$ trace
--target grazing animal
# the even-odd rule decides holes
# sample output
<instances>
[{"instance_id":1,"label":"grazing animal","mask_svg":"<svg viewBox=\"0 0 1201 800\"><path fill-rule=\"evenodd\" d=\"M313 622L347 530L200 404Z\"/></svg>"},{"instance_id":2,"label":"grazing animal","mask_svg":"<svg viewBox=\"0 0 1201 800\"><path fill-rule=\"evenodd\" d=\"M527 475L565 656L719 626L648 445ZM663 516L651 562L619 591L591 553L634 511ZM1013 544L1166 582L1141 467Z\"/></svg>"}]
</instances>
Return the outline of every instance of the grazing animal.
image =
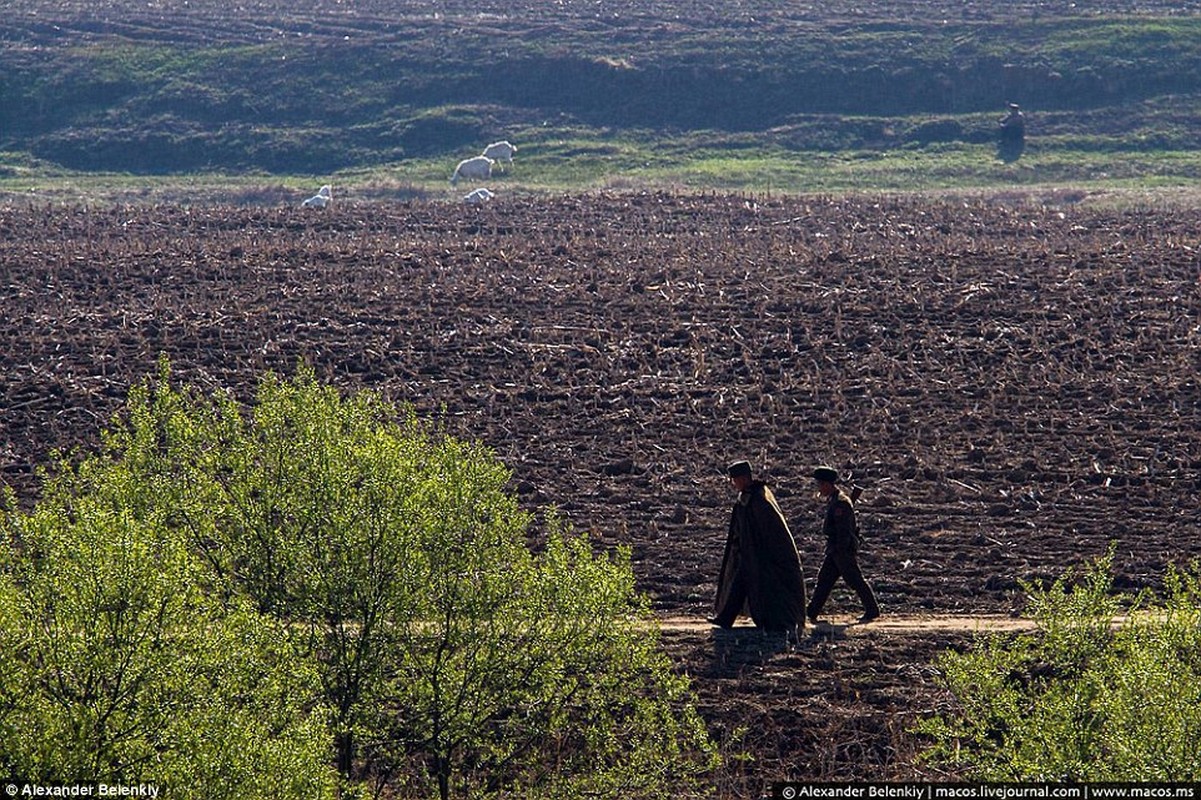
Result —
<instances>
[{"instance_id":1,"label":"grazing animal","mask_svg":"<svg viewBox=\"0 0 1201 800\"><path fill-rule=\"evenodd\" d=\"M484 150L482 155L495 161L503 161L511 164L513 161L513 156L517 151L517 147L506 140L493 143L488 145Z\"/></svg>"},{"instance_id":2,"label":"grazing animal","mask_svg":"<svg viewBox=\"0 0 1201 800\"><path fill-rule=\"evenodd\" d=\"M492 167L495 162L490 158L483 156L477 156L461 161L457 166L450 181L452 185L456 185L461 178L473 180L482 180L490 178Z\"/></svg>"},{"instance_id":3,"label":"grazing animal","mask_svg":"<svg viewBox=\"0 0 1201 800\"><path fill-rule=\"evenodd\" d=\"M486 188L481 187L464 196L463 202L470 204L478 204L486 202L496 195Z\"/></svg>"},{"instance_id":4,"label":"grazing animal","mask_svg":"<svg viewBox=\"0 0 1201 800\"><path fill-rule=\"evenodd\" d=\"M332 202L332 190L330 185L323 185L316 195L307 199L302 203L302 207L311 207L324 208Z\"/></svg>"}]
</instances>

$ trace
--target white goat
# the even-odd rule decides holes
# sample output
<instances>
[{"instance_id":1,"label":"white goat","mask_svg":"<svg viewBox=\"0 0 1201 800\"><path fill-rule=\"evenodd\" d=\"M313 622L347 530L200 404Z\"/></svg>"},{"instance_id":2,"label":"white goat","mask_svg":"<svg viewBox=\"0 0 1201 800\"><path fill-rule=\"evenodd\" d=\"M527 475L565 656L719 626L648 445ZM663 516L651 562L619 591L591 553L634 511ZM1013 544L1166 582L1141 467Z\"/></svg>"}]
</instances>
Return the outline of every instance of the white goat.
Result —
<instances>
[{"instance_id":1,"label":"white goat","mask_svg":"<svg viewBox=\"0 0 1201 800\"><path fill-rule=\"evenodd\" d=\"M477 156L461 161L457 166L450 181L452 185L457 185L460 178L475 180L482 180L490 178L492 167L495 162L490 158L483 156Z\"/></svg>"},{"instance_id":2,"label":"white goat","mask_svg":"<svg viewBox=\"0 0 1201 800\"><path fill-rule=\"evenodd\" d=\"M488 145L484 150L482 155L495 161L502 161L512 164L513 160L513 156L517 151L517 147L506 140L493 143Z\"/></svg>"},{"instance_id":3,"label":"white goat","mask_svg":"<svg viewBox=\"0 0 1201 800\"><path fill-rule=\"evenodd\" d=\"M302 207L311 207L324 208L332 202L332 190L330 185L325 185L320 188L317 194L303 201Z\"/></svg>"},{"instance_id":4,"label":"white goat","mask_svg":"<svg viewBox=\"0 0 1201 800\"><path fill-rule=\"evenodd\" d=\"M481 187L474 190L470 193L463 197L463 202L470 204L481 204L491 199L495 194L486 188Z\"/></svg>"}]
</instances>

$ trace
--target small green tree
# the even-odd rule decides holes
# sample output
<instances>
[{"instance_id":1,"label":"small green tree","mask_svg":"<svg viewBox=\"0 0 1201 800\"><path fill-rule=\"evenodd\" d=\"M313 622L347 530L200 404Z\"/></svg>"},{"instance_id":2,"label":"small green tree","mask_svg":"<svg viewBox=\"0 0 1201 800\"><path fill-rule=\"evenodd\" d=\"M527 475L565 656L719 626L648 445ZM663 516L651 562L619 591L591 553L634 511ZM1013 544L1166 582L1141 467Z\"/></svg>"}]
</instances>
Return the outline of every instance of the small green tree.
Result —
<instances>
[{"instance_id":1,"label":"small green tree","mask_svg":"<svg viewBox=\"0 0 1201 800\"><path fill-rule=\"evenodd\" d=\"M1011 639L995 635L970 652L947 654L939 660L948 686L959 704L955 712L926 722L921 729L935 738L927 758L975 779L1003 781L1040 780L1101 781L1196 780L1201 774L1196 742L1201 741L1201 582L1197 566L1188 571L1171 569L1166 578L1166 599L1162 605L1150 606L1148 597L1134 598L1133 611L1120 619L1121 599L1112 594L1112 555L1094 563L1078 583L1070 572L1049 587L1028 587L1039 631Z\"/></svg>"},{"instance_id":2,"label":"small green tree","mask_svg":"<svg viewBox=\"0 0 1201 800\"><path fill-rule=\"evenodd\" d=\"M219 601L206 591L205 572L178 531L169 524L170 505L145 496L136 507L124 501L132 483L124 463L97 457L52 484L32 514L7 513L0 583L0 768L7 774L36 781L153 783L182 798L237 798L334 797L337 776L328 764L329 740L313 667L298 654L279 623L240 604Z\"/></svg>"},{"instance_id":3,"label":"small green tree","mask_svg":"<svg viewBox=\"0 0 1201 800\"><path fill-rule=\"evenodd\" d=\"M346 778L372 777L412 796L516 793L526 797L569 797L587 791L610 797L656 797L692 782L713 765L714 751L689 698L688 686L661 652L651 616L635 590L628 552L594 556L588 542L552 520L545 548L535 554L527 544L531 519L506 490L511 475L486 448L458 441L366 391L345 398L303 366L291 381L267 375L248 409L221 393L209 398L172 386L165 362L158 377L133 391L123 422L105 435L102 463L123 469L120 489L108 501L111 508L138 519L152 519L178 543L195 590L229 608L278 620L275 630L314 664L336 738L337 766ZM87 462L65 497L78 498L94 490L98 478Z\"/></svg>"},{"instance_id":4,"label":"small green tree","mask_svg":"<svg viewBox=\"0 0 1201 800\"><path fill-rule=\"evenodd\" d=\"M439 550L427 563L429 585L442 588L423 597L422 634L408 638L395 678L396 709L391 744L398 759L425 765L440 798L511 792L524 797L660 797L696 788L695 778L714 761L705 727L689 702L688 686L659 649L652 616L636 594L626 552L607 560L593 556L585 539L568 537L553 527L545 550L535 557L521 548ZM419 771L409 770L412 784L426 783Z\"/></svg>"},{"instance_id":5,"label":"small green tree","mask_svg":"<svg viewBox=\"0 0 1201 800\"><path fill-rule=\"evenodd\" d=\"M209 561L264 610L286 620L322 665L326 693L339 731L339 768L349 776L356 762L372 766L377 777L422 793L522 791L526 796L579 782L610 789L610 796L654 796L687 782L712 765L713 750L687 695L687 682L672 673L634 583L627 553L594 557L584 537L573 537L553 522L545 552L535 555L526 544L530 519L506 490L511 475L487 449L437 432L367 391L345 398L304 369L292 380L264 379L250 417L226 402L216 408L215 442L196 449L210 488L188 524Z\"/></svg>"}]
</instances>

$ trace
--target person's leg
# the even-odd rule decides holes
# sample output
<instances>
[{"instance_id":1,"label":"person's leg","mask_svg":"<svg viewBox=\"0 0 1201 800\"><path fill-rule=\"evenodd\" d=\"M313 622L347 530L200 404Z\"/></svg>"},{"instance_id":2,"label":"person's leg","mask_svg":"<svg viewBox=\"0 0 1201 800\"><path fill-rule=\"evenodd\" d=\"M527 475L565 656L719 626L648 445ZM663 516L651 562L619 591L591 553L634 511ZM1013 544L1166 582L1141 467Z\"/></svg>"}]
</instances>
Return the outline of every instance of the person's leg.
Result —
<instances>
[{"instance_id":1,"label":"person's leg","mask_svg":"<svg viewBox=\"0 0 1201 800\"><path fill-rule=\"evenodd\" d=\"M812 622L819 616L830 593L839 575L839 569L831 553L827 552L820 568L813 594L807 606L806 615Z\"/></svg>"},{"instance_id":2,"label":"person's leg","mask_svg":"<svg viewBox=\"0 0 1201 800\"><path fill-rule=\"evenodd\" d=\"M880 609L872 589L864 577L858 564L856 554L852 551L838 553L837 561L840 573L849 586L855 591L864 608L864 620L873 619L880 616Z\"/></svg>"},{"instance_id":3,"label":"person's leg","mask_svg":"<svg viewBox=\"0 0 1201 800\"><path fill-rule=\"evenodd\" d=\"M732 577L730 585L722 598L720 603L710 621L719 626L725 628L732 627L737 617L742 613L746 603L748 591L740 570Z\"/></svg>"}]
</instances>

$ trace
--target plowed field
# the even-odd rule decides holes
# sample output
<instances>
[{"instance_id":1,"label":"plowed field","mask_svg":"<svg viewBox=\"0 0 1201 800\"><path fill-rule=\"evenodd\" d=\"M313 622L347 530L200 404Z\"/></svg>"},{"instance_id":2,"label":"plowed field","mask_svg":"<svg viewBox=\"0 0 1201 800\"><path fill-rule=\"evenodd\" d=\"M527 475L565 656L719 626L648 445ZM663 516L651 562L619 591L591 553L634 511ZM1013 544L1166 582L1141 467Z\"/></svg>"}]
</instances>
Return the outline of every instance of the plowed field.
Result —
<instances>
[{"instance_id":1,"label":"plowed field","mask_svg":"<svg viewBox=\"0 0 1201 800\"><path fill-rule=\"evenodd\" d=\"M699 617L708 610L732 497L720 470L730 460L748 457L776 488L812 580L821 555L818 502L807 477L813 464L832 463L866 489L859 510L867 542L862 564L887 612L997 614L1020 608L1019 581L1051 577L1114 546L1119 589L1155 588L1165 566L1201 556L1201 213L1176 209L1101 211L1064 194L1031 201L706 197L645 194L504 201L483 207L423 203L299 209L145 207L0 209L0 471L26 503L36 494L33 470L53 448L89 447L132 383L152 373L163 352L182 381L247 394L265 368L288 372L303 358L341 387L369 387L446 420L453 433L485 442L514 470L513 488L532 509L553 504L601 545L629 544L641 586L665 615ZM753 796L773 780L800 777L891 777L910 774L911 720L942 702L926 660L962 635L935 629L925 636L868 627L862 635L818 639L796 650L776 651L745 632L667 631L667 644L696 681L703 708L719 736L744 726L755 761L731 764L719 779L727 794ZM856 614L855 598L839 589L828 610Z\"/></svg>"}]
</instances>

